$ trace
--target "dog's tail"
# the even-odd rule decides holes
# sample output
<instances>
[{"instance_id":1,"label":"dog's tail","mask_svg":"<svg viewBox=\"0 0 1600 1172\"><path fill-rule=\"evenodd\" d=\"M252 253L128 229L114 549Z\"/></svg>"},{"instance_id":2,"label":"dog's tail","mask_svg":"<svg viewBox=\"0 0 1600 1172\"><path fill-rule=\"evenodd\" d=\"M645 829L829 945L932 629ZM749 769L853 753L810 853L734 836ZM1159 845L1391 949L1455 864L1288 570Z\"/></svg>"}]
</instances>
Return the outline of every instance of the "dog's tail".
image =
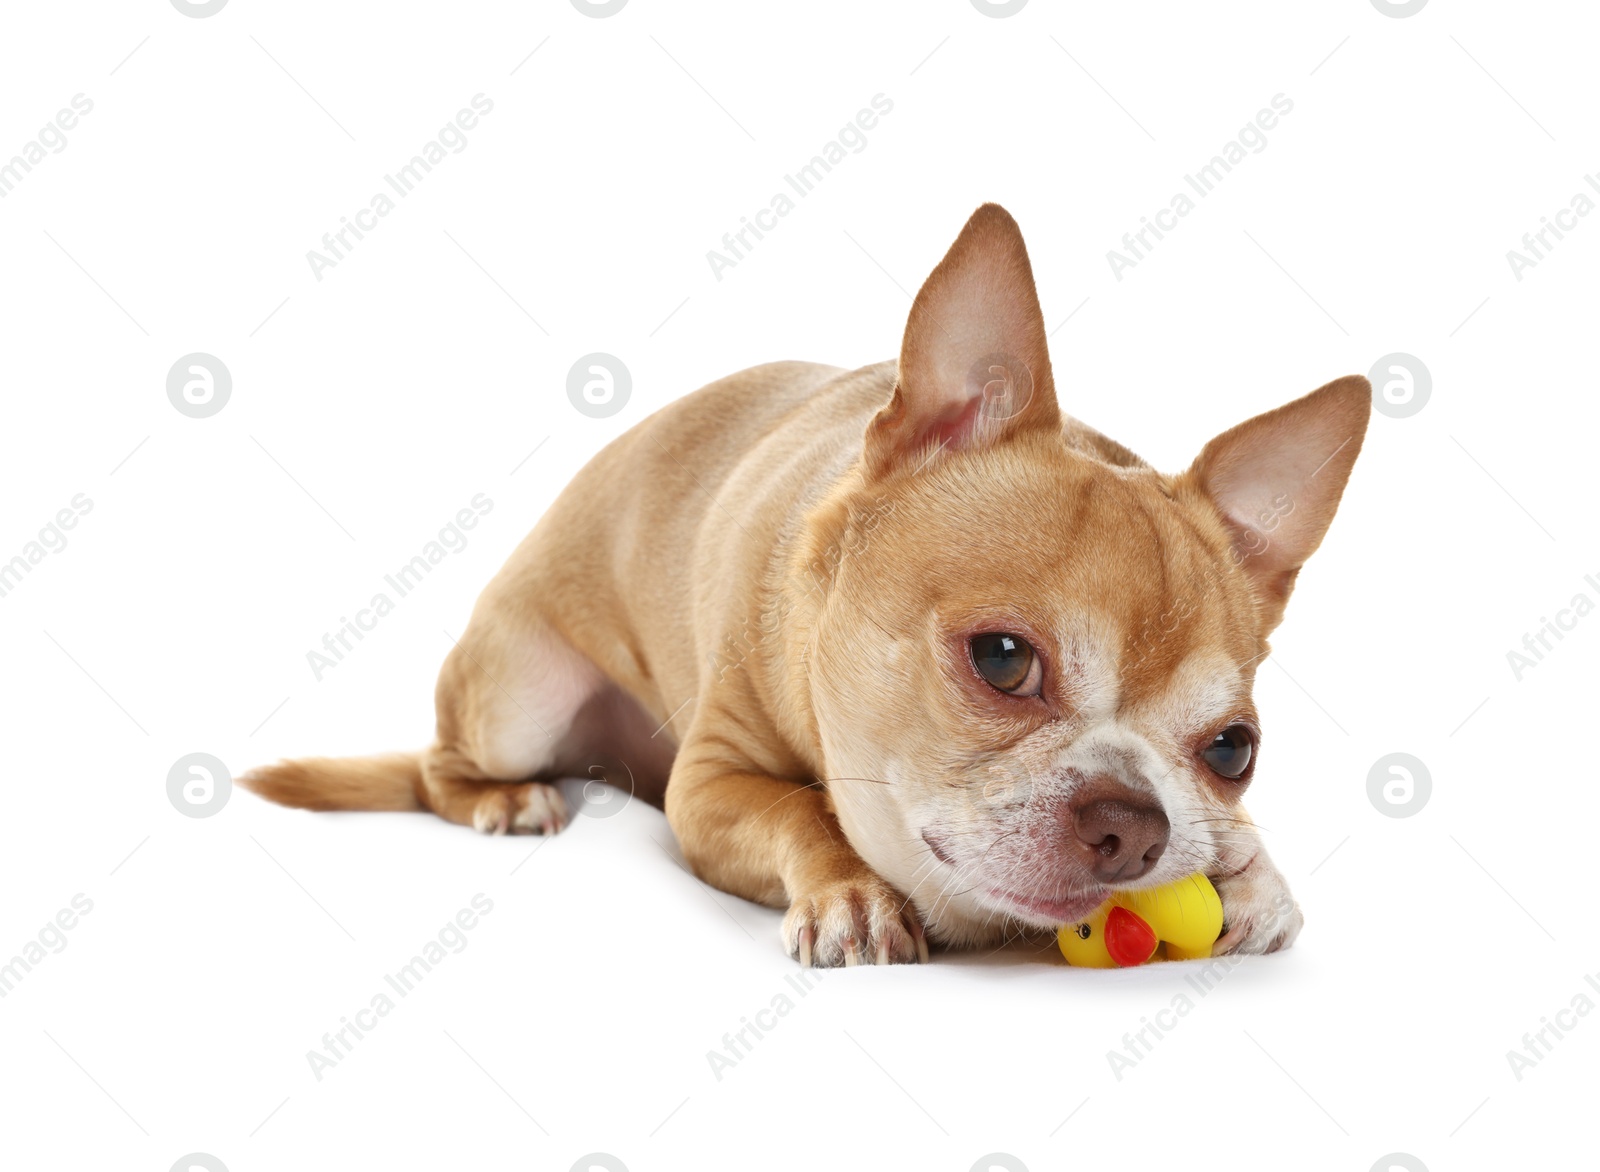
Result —
<instances>
[{"instance_id":1,"label":"dog's tail","mask_svg":"<svg viewBox=\"0 0 1600 1172\"><path fill-rule=\"evenodd\" d=\"M408 811L424 809L419 794L422 778L420 753L393 753L363 757L298 759L260 767L236 779L239 785L273 801L288 806L322 811L341 810Z\"/></svg>"}]
</instances>

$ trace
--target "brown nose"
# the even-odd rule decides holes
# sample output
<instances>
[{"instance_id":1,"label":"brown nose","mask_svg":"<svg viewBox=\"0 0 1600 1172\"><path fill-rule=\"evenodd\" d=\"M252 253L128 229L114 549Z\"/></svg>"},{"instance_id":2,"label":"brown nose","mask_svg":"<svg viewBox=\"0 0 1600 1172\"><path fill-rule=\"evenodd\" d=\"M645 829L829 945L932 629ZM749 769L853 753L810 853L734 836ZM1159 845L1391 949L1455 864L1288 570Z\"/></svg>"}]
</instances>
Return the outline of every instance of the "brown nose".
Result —
<instances>
[{"instance_id":1,"label":"brown nose","mask_svg":"<svg viewBox=\"0 0 1600 1172\"><path fill-rule=\"evenodd\" d=\"M1152 869L1165 851L1169 838L1169 821L1164 811L1150 800L1121 785L1108 786L1096 785L1078 801L1072 803L1074 842L1083 861L1095 879L1103 883L1128 882L1137 879Z\"/></svg>"}]
</instances>

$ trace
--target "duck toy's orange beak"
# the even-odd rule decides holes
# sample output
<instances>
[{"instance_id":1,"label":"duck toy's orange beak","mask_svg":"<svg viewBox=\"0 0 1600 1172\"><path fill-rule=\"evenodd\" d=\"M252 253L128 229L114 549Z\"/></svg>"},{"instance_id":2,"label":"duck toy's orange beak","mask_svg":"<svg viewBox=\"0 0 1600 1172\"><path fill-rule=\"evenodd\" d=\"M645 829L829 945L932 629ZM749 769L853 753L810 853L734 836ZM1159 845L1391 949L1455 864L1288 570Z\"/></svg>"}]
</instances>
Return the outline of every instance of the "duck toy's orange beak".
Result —
<instances>
[{"instance_id":1,"label":"duck toy's orange beak","mask_svg":"<svg viewBox=\"0 0 1600 1172\"><path fill-rule=\"evenodd\" d=\"M1131 967L1146 963L1153 957L1159 944L1156 932L1143 918L1123 907L1112 907L1105 918L1104 931L1106 952L1118 967Z\"/></svg>"}]
</instances>

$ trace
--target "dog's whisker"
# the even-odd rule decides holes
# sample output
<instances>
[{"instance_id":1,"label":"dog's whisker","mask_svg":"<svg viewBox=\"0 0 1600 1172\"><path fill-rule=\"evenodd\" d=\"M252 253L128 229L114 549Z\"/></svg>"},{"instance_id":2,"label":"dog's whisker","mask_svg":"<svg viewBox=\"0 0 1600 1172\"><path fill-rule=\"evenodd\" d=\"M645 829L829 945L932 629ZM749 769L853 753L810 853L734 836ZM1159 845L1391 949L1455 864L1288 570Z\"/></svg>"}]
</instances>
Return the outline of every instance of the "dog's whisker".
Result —
<instances>
[{"instance_id":1,"label":"dog's whisker","mask_svg":"<svg viewBox=\"0 0 1600 1172\"><path fill-rule=\"evenodd\" d=\"M821 782L815 781L808 783L795 783L795 787L792 792L786 794L772 803L755 816L756 820L762 818L778 805L803 792L820 787Z\"/></svg>"}]
</instances>

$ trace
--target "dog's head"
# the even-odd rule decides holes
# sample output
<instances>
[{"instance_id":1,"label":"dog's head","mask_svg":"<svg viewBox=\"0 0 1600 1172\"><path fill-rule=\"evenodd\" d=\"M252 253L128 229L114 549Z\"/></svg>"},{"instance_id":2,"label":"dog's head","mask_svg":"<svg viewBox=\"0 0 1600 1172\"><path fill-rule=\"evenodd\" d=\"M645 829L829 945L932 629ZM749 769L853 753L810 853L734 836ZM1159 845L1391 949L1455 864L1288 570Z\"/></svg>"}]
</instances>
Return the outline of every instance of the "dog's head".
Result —
<instances>
[{"instance_id":1,"label":"dog's head","mask_svg":"<svg viewBox=\"0 0 1600 1172\"><path fill-rule=\"evenodd\" d=\"M1251 685L1301 565L1321 542L1361 445L1371 405L1367 380L1349 376L1213 438L1186 472L1168 477L1059 412L1030 264L1017 225L1001 207L981 207L916 297L905 333L893 397L870 424L859 469L810 517L804 572L825 565L828 579L809 639L808 676L834 807L853 846L878 872L910 894L935 936L975 943L1015 920L1044 929L1082 917L1116 887L1157 885L1209 867L1245 818L1239 801L1255 770L1261 735Z\"/></svg>"}]
</instances>

